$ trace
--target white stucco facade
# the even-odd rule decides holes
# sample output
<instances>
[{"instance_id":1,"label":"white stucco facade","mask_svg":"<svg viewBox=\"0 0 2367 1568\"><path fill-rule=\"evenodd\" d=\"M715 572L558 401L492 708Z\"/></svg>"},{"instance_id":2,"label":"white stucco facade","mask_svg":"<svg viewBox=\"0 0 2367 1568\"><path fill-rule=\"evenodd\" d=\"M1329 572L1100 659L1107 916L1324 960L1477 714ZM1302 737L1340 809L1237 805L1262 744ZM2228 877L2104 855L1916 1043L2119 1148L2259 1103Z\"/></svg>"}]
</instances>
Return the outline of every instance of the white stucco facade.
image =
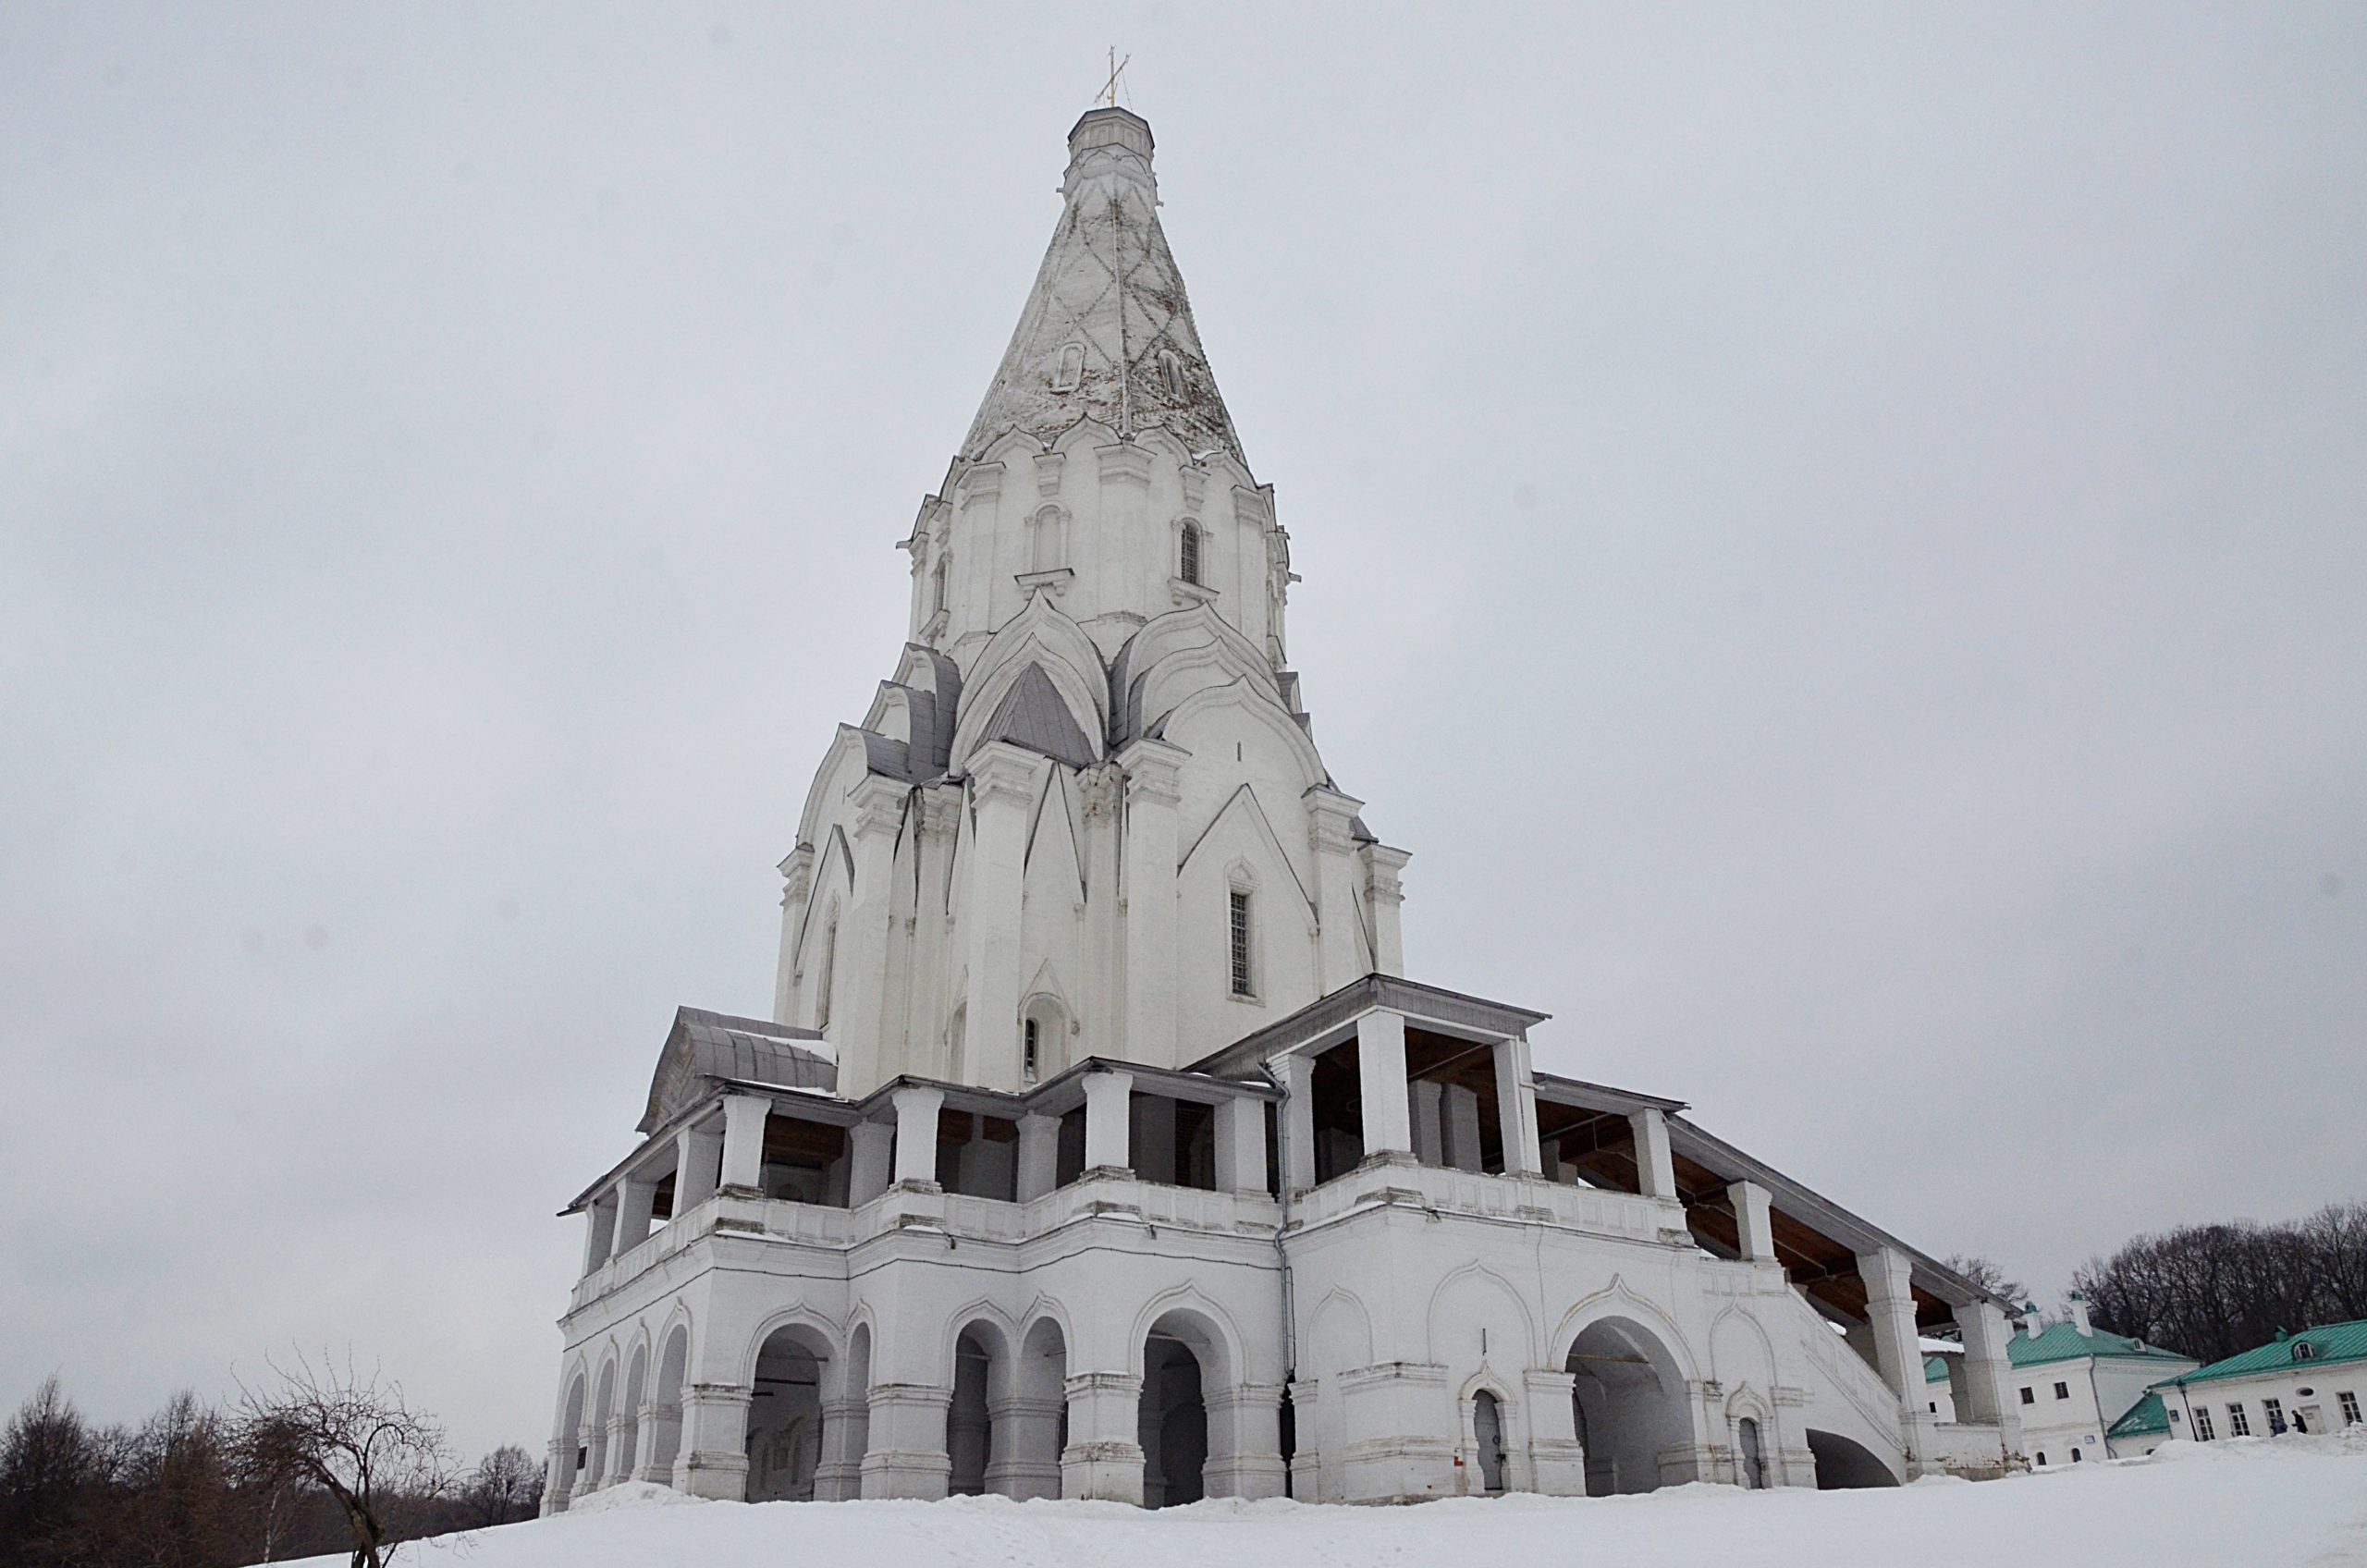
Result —
<instances>
[{"instance_id":1,"label":"white stucco facade","mask_svg":"<svg viewBox=\"0 0 2367 1568\"><path fill-rule=\"evenodd\" d=\"M959 1490L1173 1502L1206 1495L1380 1501L1511 1490L1600 1495L1702 1478L1745 1485L1883 1485L1922 1473L1998 1474L2017 1447L2002 1305L1944 1267L1686 1121L1680 1103L1536 1072L1527 1033L1544 1015L1405 979L1400 851L1380 842L1322 760L1286 654L1289 543L1225 413L1158 219L1148 126L1109 108L1078 123L1053 243L969 437L904 540L914 585L905 652L860 723L840 729L805 800L785 876L773 1018L682 1011L662 1051L635 1148L578 1197L587 1248L566 1315L546 1509L627 1476L716 1497L937 1497ZM1964 1338L1944 1421L1929 1406L1919 1332L1949 1325Z\"/></svg>"}]
</instances>

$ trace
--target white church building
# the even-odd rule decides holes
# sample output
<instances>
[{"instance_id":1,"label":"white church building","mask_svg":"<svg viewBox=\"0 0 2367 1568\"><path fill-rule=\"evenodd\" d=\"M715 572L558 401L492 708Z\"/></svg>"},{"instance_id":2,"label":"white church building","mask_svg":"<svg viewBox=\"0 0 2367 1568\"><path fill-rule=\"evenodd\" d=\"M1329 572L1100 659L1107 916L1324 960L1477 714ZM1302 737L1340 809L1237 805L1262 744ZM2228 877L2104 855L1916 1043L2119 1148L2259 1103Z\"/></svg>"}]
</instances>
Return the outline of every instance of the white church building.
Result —
<instances>
[{"instance_id":1,"label":"white church building","mask_svg":"<svg viewBox=\"0 0 2367 1568\"><path fill-rule=\"evenodd\" d=\"M966 440L910 529L911 625L900 665L822 759L788 855L772 1019L681 1010L661 1050L634 1147L572 1202L588 1239L566 1314L545 1510L632 1478L720 1499L931 1498L980 1492L1167 1504L1220 1496L1380 1502L1505 1491L1605 1495L1703 1479L1750 1487L1887 1485L1925 1474L1998 1475L2017 1448L2005 1308L1958 1274L1689 1121L1678 1102L1534 1071L1527 1032L1547 1015L1407 978L1400 926L1404 851L1381 843L1320 756L1287 650L1290 541L1226 414L1159 222L1148 124L1111 106L1076 124L1052 244ZM1927 1396L1920 1332L1961 1334L1944 1421Z\"/></svg>"}]
</instances>

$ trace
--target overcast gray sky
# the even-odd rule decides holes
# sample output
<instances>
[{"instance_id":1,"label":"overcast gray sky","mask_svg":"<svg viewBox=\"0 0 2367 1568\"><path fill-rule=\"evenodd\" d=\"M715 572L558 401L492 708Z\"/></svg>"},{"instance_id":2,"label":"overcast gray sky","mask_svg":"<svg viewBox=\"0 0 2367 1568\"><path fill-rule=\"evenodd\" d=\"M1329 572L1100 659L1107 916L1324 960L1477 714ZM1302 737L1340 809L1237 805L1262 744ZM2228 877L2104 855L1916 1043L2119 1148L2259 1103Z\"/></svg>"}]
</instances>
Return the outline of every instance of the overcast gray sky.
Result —
<instances>
[{"instance_id":1,"label":"overcast gray sky","mask_svg":"<svg viewBox=\"0 0 2367 1568\"><path fill-rule=\"evenodd\" d=\"M1159 141L1166 222L1225 397L1294 540L1293 650L1329 763L1410 867L1406 946L1416 976L1546 1010L1540 1066L1687 1099L1700 1121L1929 1250L1987 1252L2053 1296L2075 1263L2143 1228L2367 1196L2367 12L2357 6L1134 7L48 6L0 9L0 1404L54 1370L95 1415L135 1417L180 1384L215 1393L276 1346L353 1346L448 1418L463 1451L546 1438L579 1229L552 1212L627 1145L673 1007L768 1008L780 856L833 724L859 717L904 631L903 535L986 388L1052 226L1065 135L1116 43Z\"/></svg>"}]
</instances>

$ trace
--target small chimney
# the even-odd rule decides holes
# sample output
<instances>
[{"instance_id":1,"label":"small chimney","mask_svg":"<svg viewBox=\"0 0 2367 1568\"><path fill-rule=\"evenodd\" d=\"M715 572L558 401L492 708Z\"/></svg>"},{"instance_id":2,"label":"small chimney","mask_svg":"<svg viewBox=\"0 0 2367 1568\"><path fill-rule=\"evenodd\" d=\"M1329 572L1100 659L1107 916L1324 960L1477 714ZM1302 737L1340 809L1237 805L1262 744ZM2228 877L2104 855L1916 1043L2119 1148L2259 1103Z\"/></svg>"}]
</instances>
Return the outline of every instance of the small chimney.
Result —
<instances>
[{"instance_id":1,"label":"small chimney","mask_svg":"<svg viewBox=\"0 0 2367 1568\"><path fill-rule=\"evenodd\" d=\"M2034 1341L2040 1337L2043 1329L2041 1314L2036 1303L2026 1303L2020 1321L2021 1329L2027 1337Z\"/></svg>"},{"instance_id":2,"label":"small chimney","mask_svg":"<svg viewBox=\"0 0 2367 1568\"><path fill-rule=\"evenodd\" d=\"M2093 1332L2088 1304L2080 1292L2072 1292L2067 1298L2072 1320L2079 1334L2084 1338L2092 1336Z\"/></svg>"}]
</instances>

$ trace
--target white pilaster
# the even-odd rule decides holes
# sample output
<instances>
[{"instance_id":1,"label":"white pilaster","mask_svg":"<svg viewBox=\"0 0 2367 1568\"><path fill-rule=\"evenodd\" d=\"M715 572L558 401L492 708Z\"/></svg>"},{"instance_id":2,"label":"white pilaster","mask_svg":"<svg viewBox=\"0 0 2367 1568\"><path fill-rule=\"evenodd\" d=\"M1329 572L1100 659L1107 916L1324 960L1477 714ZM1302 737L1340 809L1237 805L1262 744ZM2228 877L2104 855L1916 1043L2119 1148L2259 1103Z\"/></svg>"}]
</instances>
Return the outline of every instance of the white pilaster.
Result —
<instances>
[{"instance_id":1,"label":"white pilaster","mask_svg":"<svg viewBox=\"0 0 2367 1568\"><path fill-rule=\"evenodd\" d=\"M1303 1192L1315 1187L1317 1171L1311 1085L1314 1057L1300 1051L1284 1057L1277 1066L1286 1097L1282 1108L1282 1178L1288 1192Z\"/></svg>"},{"instance_id":2,"label":"white pilaster","mask_svg":"<svg viewBox=\"0 0 2367 1568\"><path fill-rule=\"evenodd\" d=\"M583 1272L587 1276L612 1256L617 1208L615 1194L612 1191L594 1200L586 1208L587 1221Z\"/></svg>"},{"instance_id":3,"label":"white pilaster","mask_svg":"<svg viewBox=\"0 0 2367 1568\"><path fill-rule=\"evenodd\" d=\"M976 750L967 761L975 824L967 876L968 895L960 924L966 948L967 985L963 1079L988 1087L1015 1092L1024 1086L1019 1012L1022 915L1027 819L1040 776L1041 760L1020 747L997 741Z\"/></svg>"},{"instance_id":4,"label":"white pilaster","mask_svg":"<svg viewBox=\"0 0 2367 1568\"><path fill-rule=\"evenodd\" d=\"M1858 1270L1867 1289L1869 1319L1877 1369L1901 1401L1918 1410L1923 1409L1924 1374L1911 1287L1909 1260L1895 1249L1885 1248L1858 1256Z\"/></svg>"},{"instance_id":5,"label":"white pilaster","mask_svg":"<svg viewBox=\"0 0 2367 1568\"><path fill-rule=\"evenodd\" d=\"M908 786L877 775L865 777L850 792L847 825L854 868L852 900L840 921L838 973L833 986L831 1015L826 1033L837 1054L844 1092L862 1094L877 1082L890 1042L887 1039L889 946L901 936L890 915L895 846L903 823Z\"/></svg>"},{"instance_id":6,"label":"white pilaster","mask_svg":"<svg viewBox=\"0 0 2367 1568\"><path fill-rule=\"evenodd\" d=\"M1409 1086L1412 1141L1418 1163L1434 1168L1449 1166L1443 1105L1445 1085L1436 1080L1424 1079L1412 1082Z\"/></svg>"},{"instance_id":7,"label":"white pilaster","mask_svg":"<svg viewBox=\"0 0 2367 1568\"><path fill-rule=\"evenodd\" d=\"M1128 747L1118 758L1126 770L1126 809L1122 879L1125 885L1126 988L1124 1055L1160 1066L1173 1065L1177 1057L1176 990L1178 821L1180 769L1188 753L1161 741L1144 739Z\"/></svg>"},{"instance_id":8,"label":"white pilaster","mask_svg":"<svg viewBox=\"0 0 2367 1568\"><path fill-rule=\"evenodd\" d=\"M1324 996L1367 973L1363 952L1365 937L1354 896L1356 870L1351 824L1364 802L1319 785L1306 790L1304 798L1309 815L1309 839L1314 860L1318 928L1317 993Z\"/></svg>"},{"instance_id":9,"label":"white pilaster","mask_svg":"<svg viewBox=\"0 0 2367 1568\"><path fill-rule=\"evenodd\" d=\"M796 1023L797 993L795 980L798 938L803 923L811 889L815 852L811 845L800 845L778 864L784 882L781 902L781 924L773 1021L785 1024Z\"/></svg>"},{"instance_id":10,"label":"white pilaster","mask_svg":"<svg viewBox=\"0 0 2367 1568\"><path fill-rule=\"evenodd\" d=\"M1064 1500L1098 1499L1140 1505L1144 1499L1144 1457L1137 1435L1142 1378L1123 1372L1085 1372L1069 1376L1065 1385L1069 1420L1068 1443L1061 1455L1062 1493Z\"/></svg>"},{"instance_id":11,"label":"white pilaster","mask_svg":"<svg viewBox=\"0 0 2367 1568\"><path fill-rule=\"evenodd\" d=\"M1403 899L1402 872L1412 857L1408 852L1376 844L1367 846L1365 855L1367 870L1367 900L1373 927L1375 972L1401 978L1404 973L1401 916Z\"/></svg>"}]
</instances>

